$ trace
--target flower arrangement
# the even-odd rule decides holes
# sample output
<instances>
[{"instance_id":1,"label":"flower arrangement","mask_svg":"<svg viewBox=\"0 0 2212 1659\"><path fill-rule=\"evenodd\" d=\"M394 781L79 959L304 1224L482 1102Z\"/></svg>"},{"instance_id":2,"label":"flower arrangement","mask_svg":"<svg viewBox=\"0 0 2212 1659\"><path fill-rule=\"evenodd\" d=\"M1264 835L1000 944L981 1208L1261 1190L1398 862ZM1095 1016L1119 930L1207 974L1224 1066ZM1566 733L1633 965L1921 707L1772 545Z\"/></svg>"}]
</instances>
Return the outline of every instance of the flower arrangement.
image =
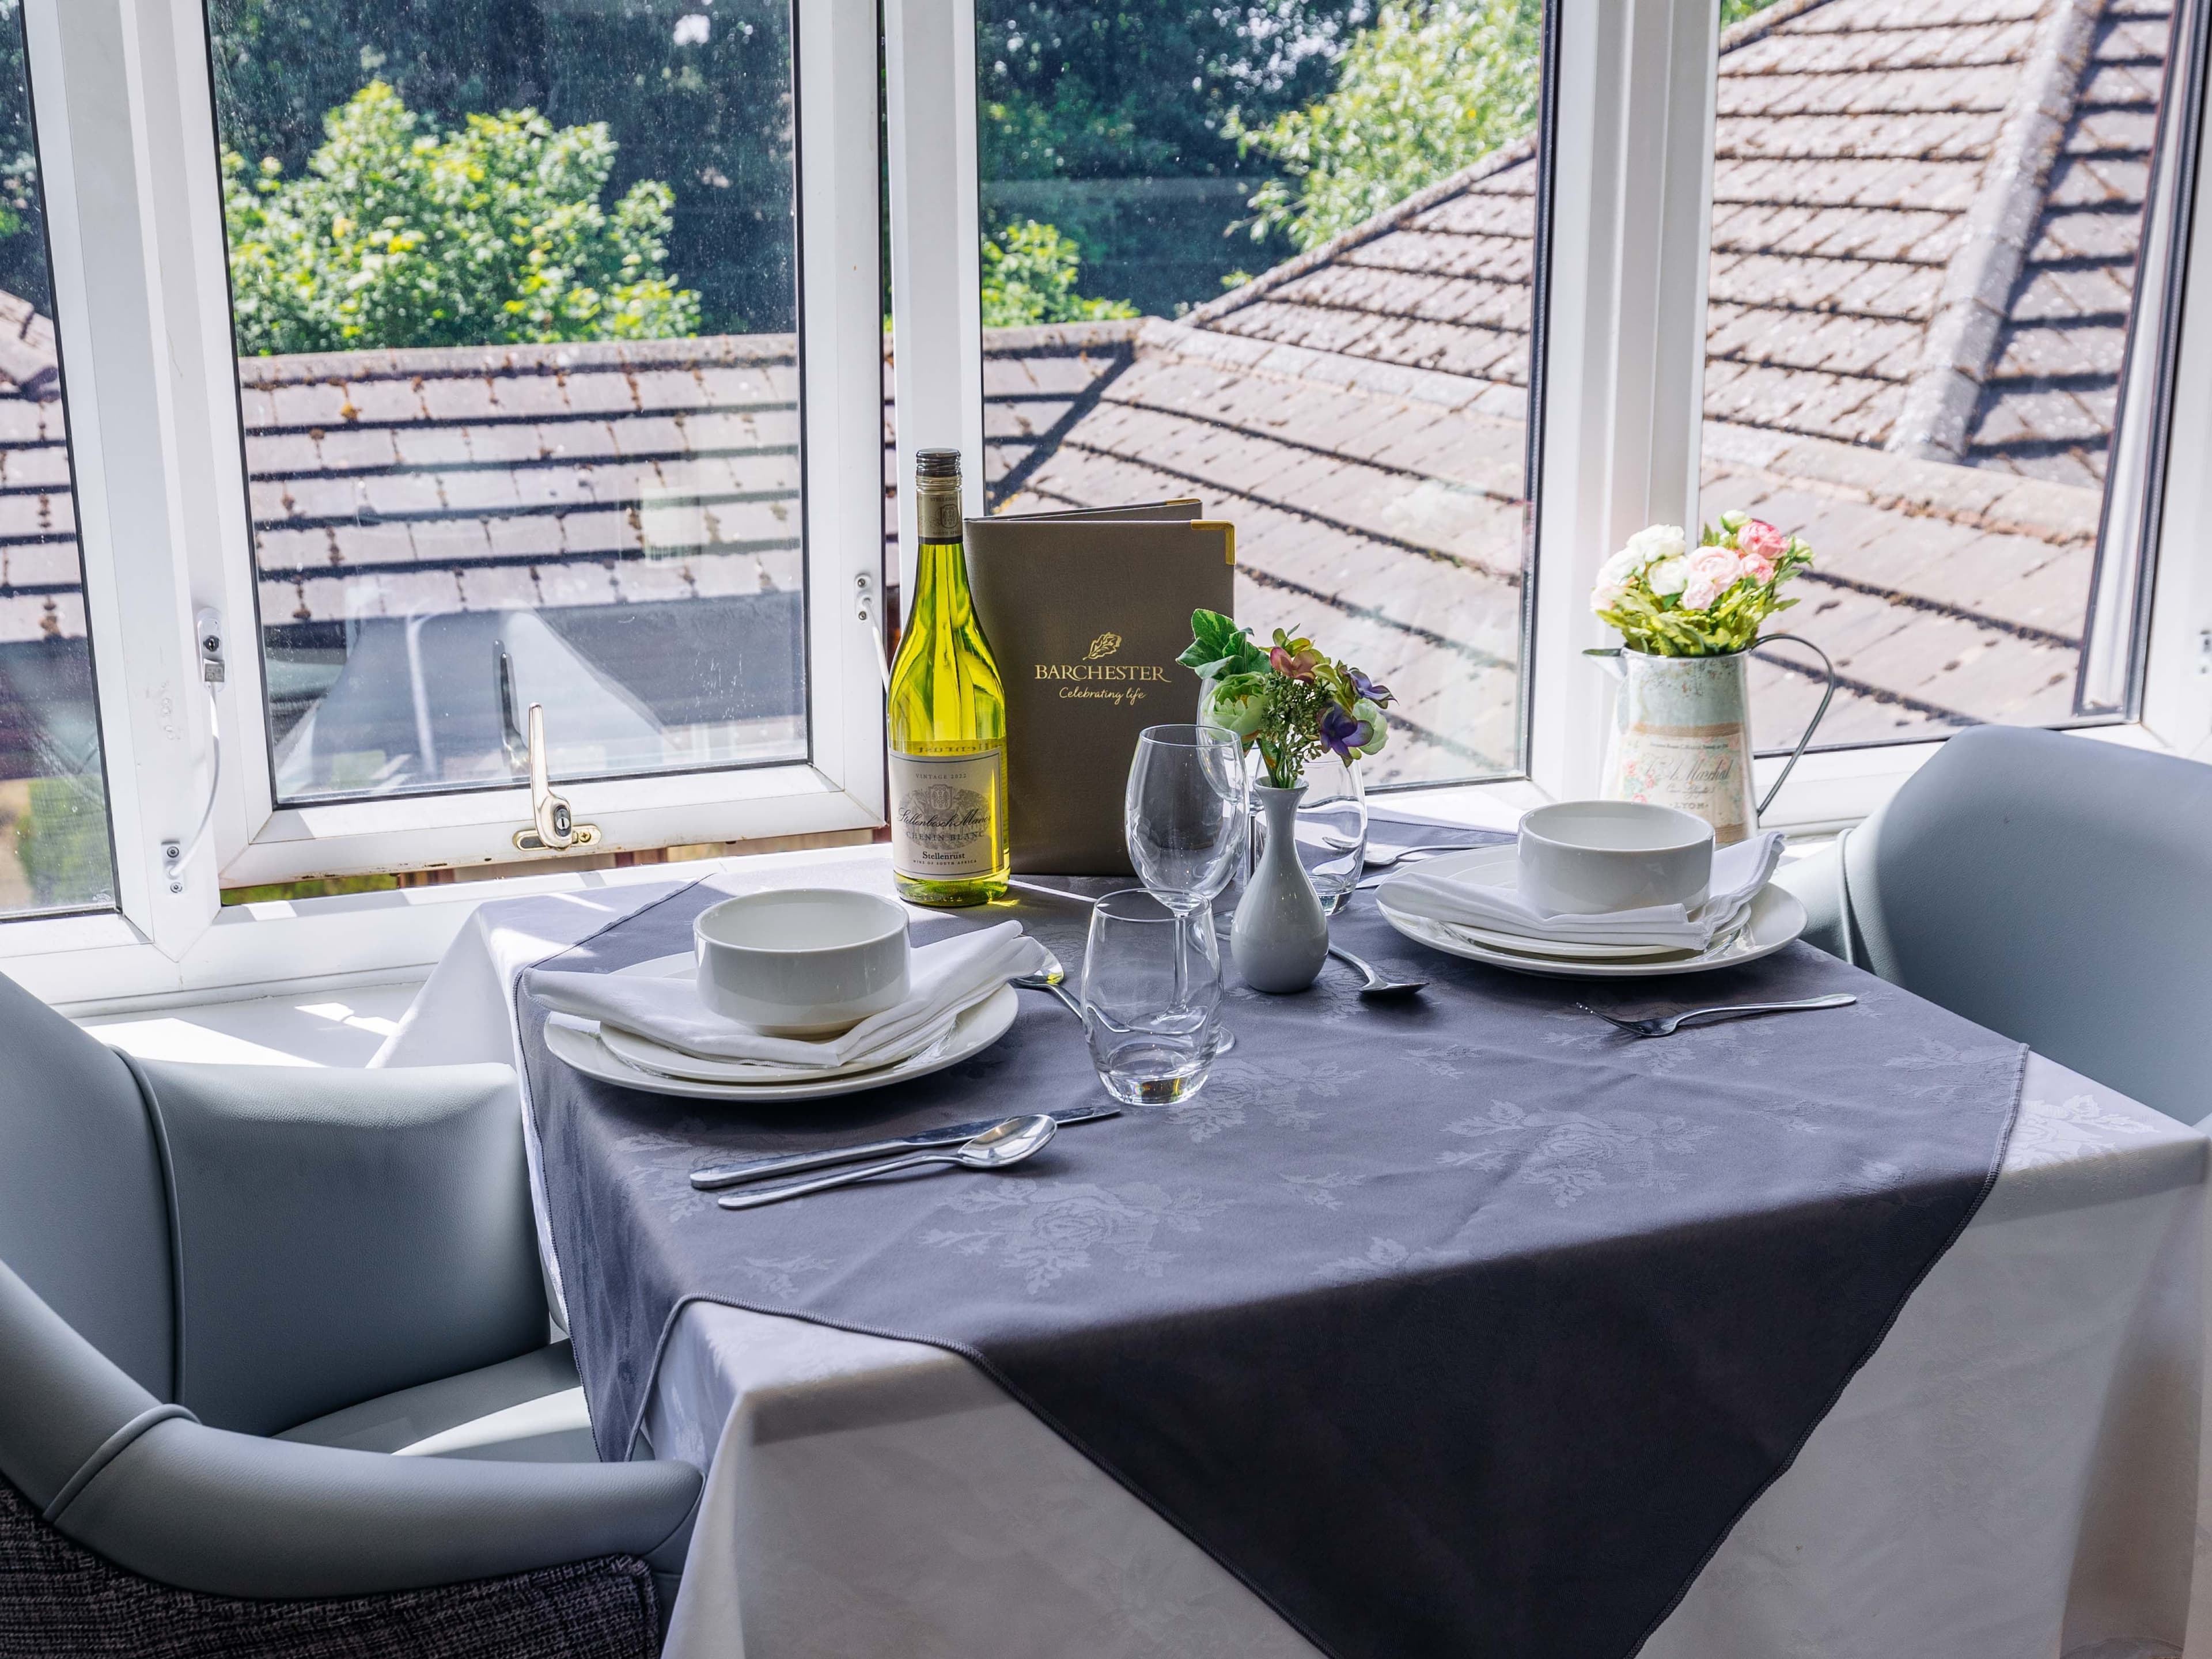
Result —
<instances>
[{"instance_id":1,"label":"flower arrangement","mask_svg":"<svg viewBox=\"0 0 2212 1659\"><path fill-rule=\"evenodd\" d=\"M1261 646L1229 617L1201 609L1192 614L1193 642L1177 660L1197 672L1202 683L1200 720L1235 732L1248 750L1258 750L1270 785L1282 789L1297 787L1308 763L1327 751L1346 763L1382 751L1389 736L1384 714L1393 695L1355 667L1325 658L1310 640L1275 630L1272 646Z\"/></svg>"},{"instance_id":2,"label":"flower arrangement","mask_svg":"<svg viewBox=\"0 0 2212 1659\"><path fill-rule=\"evenodd\" d=\"M1721 514L1719 527L1705 526L1698 547L1689 549L1680 526L1654 525L1638 532L1601 567L1590 600L1598 618L1621 632L1630 649L1669 656L1704 656L1732 653L1751 647L1766 617L1796 603L1777 594L1783 581L1812 563L1812 549L1801 538L1740 511Z\"/></svg>"}]
</instances>

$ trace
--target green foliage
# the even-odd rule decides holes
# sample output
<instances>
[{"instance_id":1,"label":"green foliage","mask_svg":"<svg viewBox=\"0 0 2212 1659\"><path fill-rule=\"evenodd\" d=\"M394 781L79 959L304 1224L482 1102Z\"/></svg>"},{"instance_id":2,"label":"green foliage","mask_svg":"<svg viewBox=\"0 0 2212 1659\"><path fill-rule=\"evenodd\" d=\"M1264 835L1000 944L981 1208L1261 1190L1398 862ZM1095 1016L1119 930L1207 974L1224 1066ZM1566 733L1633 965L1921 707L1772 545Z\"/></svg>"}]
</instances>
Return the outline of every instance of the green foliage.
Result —
<instances>
[{"instance_id":1,"label":"green foliage","mask_svg":"<svg viewBox=\"0 0 2212 1659\"><path fill-rule=\"evenodd\" d=\"M672 194L667 264L700 294L701 328L714 332L784 331L795 326L793 111L789 0L625 0L603 4L552 0L206 0L221 143L254 161L274 155L288 176L301 176L325 138L325 117L373 78L389 84L429 131L458 131L473 112L535 108L556 129L604 122L616 155L603 200L612 203L641 179L661 181Z\"/></svg>"},{"instance_id":2,"label":"green foliage","mask_svg":"<svg viewBox=\"0 0 2212 1659\"><path fill-rule=\"evenodd\" d=\"M1720 25L1723 29L1767 8L1776 0L1721 0Z\"/></svg>"},{"instance_id":3,"label":"green foliage","mask_svg":"<svg viewBox=\"0 0 2212 1659\"><path fill-rule=\"evenodd\" d=\"M30 884L34 903L44 908L96 904L112 898L114 888L103 779L96 770L85 775L38 778L28 782L28 811L15 823L16 859Z\"/></svg>"},{"instance_id":4,"label":"green foliage","mask_svg":"<svg viewBox=\"0 0 2212 1659\"><path fill-rule=\"evenodd\" d=\"M672 193L659 181L637 180L607 213L599 204L617 152L604 123L556 129L534 109L470 115L463 130L441 136L424 130L389 84L374 81L326 118L326 139L301 176L288 179L275 157L252 169L235 151L223 154L224 199L240 349L249 355L390 347L665 337L696 332L698 295L677 288L664 269Z\"/></svg>"},{"instance_id":5,"label":"green foliage","mask_svg":"<svg viewBox=\"0 0 2212 1659\"><path fill-rule=\"evenodd\" d=\"M1259 150L1280 166L1289 178L1267 180L1251 198L1255 234L1280 226L1300 249L1313 247L1523 135L1534 125L1540 88L1540 0L1386 0L1374 26L1357 37L1343 55L1335 90L1305 109L1287 112L1261 125L1232 111L1225 129L1243 150Z\"/></svg>"},{"instance_id":6,"label":"green foliage","mask_svg":"<svg viewBox=\"0 0 2212 1659\"><path fill-rule=\"evenodd\" d=\"M981 246L981 319L984 328L1132 318L1138 314L1132 306L1119 301L1082 297L1075 291L1082 263L1079 246L1053 226L1029 220L1008 227Z\"/></svg>"},{"instance_id":7,"label":"green foliage","mask_svg":"<svg viewBox=\"0 0 2212 1659\"><path fill-rule=\"evenodd\" d=\"M1218 176L1240 172L1239 153L1222 126L1231 106L1267 115L1301 106L1327 90L1332 59L1367 10L1366 0L981 0L975 9L981 175L984 179Z\"/></svg>"}]
</instances>

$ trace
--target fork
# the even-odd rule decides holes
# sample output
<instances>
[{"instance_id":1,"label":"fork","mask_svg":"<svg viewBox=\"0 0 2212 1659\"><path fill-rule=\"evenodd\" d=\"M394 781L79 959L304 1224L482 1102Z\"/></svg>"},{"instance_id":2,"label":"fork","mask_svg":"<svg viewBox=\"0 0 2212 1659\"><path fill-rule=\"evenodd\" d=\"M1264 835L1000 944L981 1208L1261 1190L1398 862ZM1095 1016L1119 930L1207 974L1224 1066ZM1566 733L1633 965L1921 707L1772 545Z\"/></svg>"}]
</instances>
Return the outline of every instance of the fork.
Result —
<instances>
[{"instance_id":1,"label":"fork","mask_svg":"<svg viewBox=\"0 0 2212 1659\"><path fill-rule=\"evenodd\" d=\"M1674 1034L1685 1022L1727 1019L1771 1013L1835 1008L1856 1004L1856 997L1850 994L1834 994L1801 1000L1747 1005L1733 1005L1690 1010L1671 1015L1636 1020L1624 1019L1579 1002L1575 1006L1605 1021L1623 1031L1638 1037L1661 1037Z\"/></svg>"}]
</instances>

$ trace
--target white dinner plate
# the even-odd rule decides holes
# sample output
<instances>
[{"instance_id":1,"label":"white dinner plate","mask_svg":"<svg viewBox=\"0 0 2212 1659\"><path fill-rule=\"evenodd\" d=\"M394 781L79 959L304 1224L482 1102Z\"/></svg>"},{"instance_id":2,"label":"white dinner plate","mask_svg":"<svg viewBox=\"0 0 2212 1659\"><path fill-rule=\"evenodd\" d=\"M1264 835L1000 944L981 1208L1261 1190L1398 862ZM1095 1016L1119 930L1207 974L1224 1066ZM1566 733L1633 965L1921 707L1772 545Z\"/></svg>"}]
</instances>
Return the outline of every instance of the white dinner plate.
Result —
<instances>
[{"instance_id":1,"label":"white dinner plate","mask_svg":"<svg viewBox=\"0 0 2212 1659\"><path fill-rule=\"evenodd\" d=\"M1449 954L1531 975L1558 977L1634 978L1702 972L1747 963L1775 952L1798 938L1807 925L1807 912L1795 895L1771 883L1754 897L1747 921L1707 950L1691 955L1671 953L1664 958L1571 960L1496 948L1474 939L1468 929L1381 907L1385 920L1403 936Z\"/></svg>"},{"instance_id":2,"label":"white dinner plate","mask_svg":"<svg viewBox=\"0 0 2212 1659\"><path fill-rule=\"evenodd\" d=\"M944 1041L892 1066L851 1072L796 1083L714 1083L670 1077L643 1070L620 1059L604 1044L596 1031L552 1019L544 1028L548 1048L557 1059L589 1076L631 1089L685 1098L747 1104L836 1097L890 1085L945 1069L992 1046L1012 1025L1018 1009L1018 993L1009 984L962 1013Z\"/></svg>"},{"instance_id":3,"label":"white dinner plate","mask_svg":"<svg viewBox=\"0 0 2212 1659\"><path fill-rule=\"evenodd\" d=\"M1547 939L1464 923L1444 924L1477 942L1503 951L1580 960L1620 960L1682 953L1674 947L1662 945L1623 945ZM1434 870L1475 885L1517 892L1517 848L1510 842L1426 859L1407 869ZM1388 893L1385 883L1376 889L1379 900Z\"/></svg>"}]
</instances>

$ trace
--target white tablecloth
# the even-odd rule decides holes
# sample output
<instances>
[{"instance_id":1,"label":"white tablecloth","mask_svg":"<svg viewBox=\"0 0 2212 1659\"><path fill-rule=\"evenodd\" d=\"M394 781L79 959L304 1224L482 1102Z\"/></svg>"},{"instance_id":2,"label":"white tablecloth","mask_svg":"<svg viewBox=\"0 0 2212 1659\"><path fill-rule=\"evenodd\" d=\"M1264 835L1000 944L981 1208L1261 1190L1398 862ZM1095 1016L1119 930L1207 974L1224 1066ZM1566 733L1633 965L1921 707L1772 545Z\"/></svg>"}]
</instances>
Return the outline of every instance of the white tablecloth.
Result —
<instances>
[{"instance_id":1,"label":"white tablecloth","mask_svg":"<svg viewBox=\"0 0 2212 1659\"><path fill-rule=\"evenodd\" d=\"M1996 1188L1786 1473L1739 1523L1644 1652L1660 1659L2212 1659L2212 1557L2201 1571L2199 1417L2203 1375L2206 1139L2038 1056L2030 1060L2022 1113ZM652 1453L706 1468L708 1481L666 1650L672 1659L1103 1659L1310 1656L1316 1651L1237 1581L957 1355L702 1303L678 1316L645 1419ZM456 941L378 1064L514 1059L511 988L516 974L667 890L642 885L489 903ZM880 854L807 861L803 880L890 890ZM800 876L757 864L715 877L733 892Z\"/></svg>"}]
</instances>

